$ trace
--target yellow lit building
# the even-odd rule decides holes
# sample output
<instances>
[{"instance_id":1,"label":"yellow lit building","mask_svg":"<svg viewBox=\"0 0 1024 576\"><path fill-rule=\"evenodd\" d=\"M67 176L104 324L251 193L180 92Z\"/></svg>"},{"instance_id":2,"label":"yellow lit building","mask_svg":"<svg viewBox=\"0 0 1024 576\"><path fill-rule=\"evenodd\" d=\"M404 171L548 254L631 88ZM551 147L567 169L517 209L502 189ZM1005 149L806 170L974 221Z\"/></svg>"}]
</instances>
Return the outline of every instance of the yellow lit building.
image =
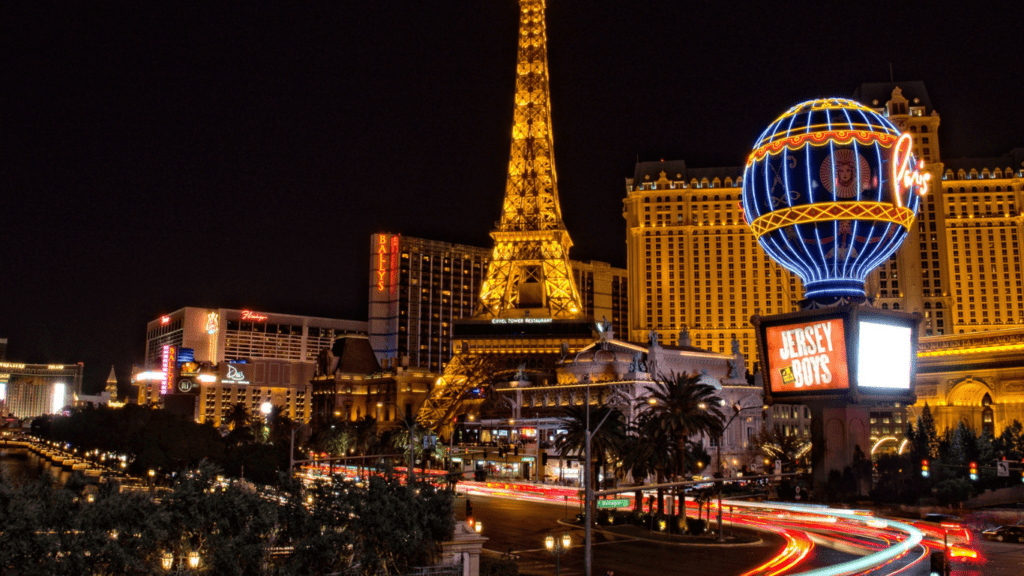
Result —
<instances>
[{"instance_id":1,"label":"yellow lit building","mask_svg":"<svg viewBox=\"0 0 1024 576\"><path fill-rule=\"evenodd\" d=\"M916 388L918 402L909 409L911 421L915 421L927 402L939 431L964 423L976 431L997 435L1015 420L1024 422L1024 327L1018 327L921 338L919 343Z\"/></svg>"},{"instance_id":2,"label":"yellow lit building","mask_svg":"<svg viewBox=\"0 0 1024 576\"><path fill-rule=\"evenodd\" d=\"M940 121L923 82L862 84L853 97L889 118L897 127L913 136L915 152L931 176L931 191L923 200L913 232L897 253L867 277L866 291L876 307L922 313L921 336L926 337L999 329L1024 323L1024 288L1021 277L1020 255L1024 224L1020 211L1024 196L1024 147L997 158L942 160L938 131ZM680 161L638 163L633 178L627 179L623 213L627 223L630 340L641 341L653 329L670 344L685 325L695 346L723 352L734 333L751 365L757 361L753 331L746 323L752 313L771 314L795 310L803 292L798 278L770 261L753 239L743 220L740 205L742 168L692 169Z\"/></svg>"},{"instance_id":3,"label":"yellow lit building","mask_svg":"<svg viewBox=\"0 0 1024 576\"><path fill-rule=\"evenodd\" d=\"M774 263L758 245L744 220L740 203L742 168L689 169L682 160L637 163L633 178L627 179L623 211L627 224L627 254L629 321L628 340L644 343L653 329L662 341L674 346L686 337L680 332L687 329L692 346L721 353L729 352L732 338L736 338L751 370L757 359L755 331L749 324L749 316L794 312L802 295L802 285L798 277Z\"/></svg>"},{"instance_id":4,"label":"yellow lit building","mask_svg":"<svg viewBox=\"0 0 1024 576\"><path fill-rule=\"evenodd\" d=\"M422 368L440 374L453 355L452 332L455 321L472 317L480 304L479 296L492 255L492 249L443 242L393 234L374 234L371 239L369 302L369 330L370 342L380 362L406 368ZM570 270L578 290L584 315L598 320L607 319L617 334L625 334L627 313L626 300L627 272L603 262L570 260Z\"/></svg>"}]
</instances>

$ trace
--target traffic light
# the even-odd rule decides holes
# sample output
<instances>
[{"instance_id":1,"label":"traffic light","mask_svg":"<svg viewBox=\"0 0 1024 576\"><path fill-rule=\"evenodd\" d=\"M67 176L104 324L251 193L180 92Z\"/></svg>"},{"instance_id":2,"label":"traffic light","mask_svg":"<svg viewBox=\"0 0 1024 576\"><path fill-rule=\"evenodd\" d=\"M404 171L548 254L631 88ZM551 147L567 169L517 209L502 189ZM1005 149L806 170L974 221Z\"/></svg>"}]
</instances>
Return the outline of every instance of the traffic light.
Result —
<instances>
[{"instance_id":1,"label":"traffic light","mask_svg":"<svg viewBox=\"0 0 1024 576\"><path fill-rule=\"evenodd\" d=\"M976 462L971 462L969 467L969 471L970 479L974 481L978 481L978 471Z\"/></svg>"},{"instance_id":2,"label":"traffic light","mask_svg":"<svg viewBox=\"0 0 1024 576\"><path fill-rule=\"evenodd\" d=\"M930 477L929 463L930 462L926 459L922 461L921 469L921 473L922 477L926 478Z\"/></svg>"}]
</instances>

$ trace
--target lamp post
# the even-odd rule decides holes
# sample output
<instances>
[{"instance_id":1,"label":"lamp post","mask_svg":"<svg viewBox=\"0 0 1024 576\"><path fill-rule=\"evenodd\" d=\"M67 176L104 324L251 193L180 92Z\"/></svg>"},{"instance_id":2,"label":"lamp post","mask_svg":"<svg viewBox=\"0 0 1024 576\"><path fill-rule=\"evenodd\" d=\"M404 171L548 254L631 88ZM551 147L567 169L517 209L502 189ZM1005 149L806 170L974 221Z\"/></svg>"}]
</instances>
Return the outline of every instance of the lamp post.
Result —
<instances>
[{"instance_id":1,"label":"lamp post","mask_svg":"<svg viewBox=\"0 0 1024 576\"><path fill-rule=\"evenodd\" d=\"M184 568L194 571L200 568L201 562L201 558L198 551L192 551L186 555L180 556L176 572L180 573ZM175 567L176 556L170 551L166 551L162 553L160 560L162 569L169 572Z\"/></svg>"},{"instance_id":2,"label":"lamp post","mask_svg":"<svg viewBox=\"0 0 1024 576\"><path fill-rule=\"evenodd\" d=\"M728 428L735 419L741 412L755 407L756 406L741 407L737 401L732 407L734 412L732 416L722 428L718 438L717 455L717 473L718 477L717 488L717 497L718 505L717 513L718 535L718 542L725 542L722 528L723 517L722 512L722 491L724 478L722 474L721 465L721 449L725 433ZM706 408L702 402L701 409Z\"/></svg>"},{"instance_id":3,"label":"lamp post","mask_svg":"<svg viewBox=\"0 0 1024 576\"><path fill-rule=\"evenodd\" d=\"M545 539L545 546L548 551L555 556L556 562L556 576L560 576L560 556L566 553L571 546L571 538L569 532L564 532L561 539L556 539L550 532Z\"/></svg>"},{"instance_id":4,"label":"lamp post","mask_svg":"<svg viewBox=\"0 0 1024 576\"><path fill-rule=\"evenodd\" d=\"M592 560L592 528L591 523L593 498L591 466L591 441L593 434L600 429L612 412L610 409L592 432L590 428L590 378L586 382L585 429L585 457L584 478L585 486L584 493L585 509L584 513L585 529L585 567L584 576L591 576Z\"/></svg>"}]
</instances>

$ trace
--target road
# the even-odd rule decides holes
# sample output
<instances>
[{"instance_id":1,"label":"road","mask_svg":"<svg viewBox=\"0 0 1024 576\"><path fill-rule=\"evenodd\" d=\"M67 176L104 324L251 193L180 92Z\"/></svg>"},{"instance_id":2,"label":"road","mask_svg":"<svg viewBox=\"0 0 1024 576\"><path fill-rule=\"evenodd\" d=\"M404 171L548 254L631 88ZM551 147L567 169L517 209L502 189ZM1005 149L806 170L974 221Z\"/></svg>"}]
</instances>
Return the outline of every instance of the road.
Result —
<instances>
[{"instance_id":1,"label":"road","mask_svg":"<svg viewBox=\"0 0 1024 576\"><path fill-rule=\"evenodd\" d=\"M819 568L830 567L881 551L906 539L906 535L879 519L875 525L832 518L823 523L804 514L789 514L775 510L748 510L744 515L737 514L737 524L776 530L779 536L765 535L763 544L736 546L698 546L653 541L642 535L631 537L594 530L594 576L613 570L617 576L656 574L700 575L792 575ZM483 534L489 538L484 550L494 557L511 550L519 556L521 574L555 575L555 559L543 546L545 536L550 533L559 538L564 531L570 531L574 546L561 560L562 574L579 576L583 567L582 530L558 523L575 516L578 507L498 496L473 495L474 519L483 523ZM954 562L953 576L1018 576L1024 573L1024 545L983 541L975 533L972 543L961 550L980 552L980 557L960 559ZM864 568L859 574L874 576L890 575L925 576L929 574L928 554L942 545L925 533L925 541L879 567ZM457 504L460 519L464 519L465 501L461 497Z\"/></svg>"},{"instance_id":2,"label":"road","mask_svg":"<svg viewBox=\"0 0 1024 576\"><path fill-rule=\"evenodd\" d=\"M676 575L738 575L763 562L783 545L783 539L769 536L764 544L735 546L686 546L653 542L594 531L594 576L604 575L607 570L613 570L616 576L644 576L652 574ZM489 538L483 547L493 555L505 554L510 548L520 557L520 573L546 576L555 574L555 559L544 547L544 538L549 532L559 536L567 530L572 534L573 546L561 560L561 575L578 576L583 573L583 530L558 524L566 518L566 507L561 504L525 501L497 497L471 496L475 520L483 523L483 535ZM465 520L465 499L460 497L455 505L459 520ZM568 516L571 520L578 511L569 505Z\"/></svg>"}]
</instances>

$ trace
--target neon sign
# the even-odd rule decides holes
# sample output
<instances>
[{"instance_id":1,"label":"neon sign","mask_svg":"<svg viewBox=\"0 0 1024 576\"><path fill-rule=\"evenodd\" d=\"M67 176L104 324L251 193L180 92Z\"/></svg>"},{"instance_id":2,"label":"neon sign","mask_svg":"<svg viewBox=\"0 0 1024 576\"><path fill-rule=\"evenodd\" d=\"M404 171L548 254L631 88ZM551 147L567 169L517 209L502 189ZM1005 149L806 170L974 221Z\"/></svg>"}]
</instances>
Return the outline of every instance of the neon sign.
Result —
<instances>
[{"instance_id":1,"label":"neon sign","mask_svg":"<svg viewBox=\"0 0 1024 576\"><path fill-rule=\"evenodd\" d=\"M219 314L215 312L209 312L207 315L206 324L205 328L207 333L211 335L216 333L219 328ZM244 318L245 311L243 311L243 316Z\"/></svg>"},{"instance_id":2,"label":"neon sign","mask_svg":"<svg viewBox=\"0 0 1024 576\"><path fill-rule=\"evenodd\" d=\"M388 245L387 236L383 234L379 236L379 240L377 252L377 274L378 278L377 285L378 292L383 292L385 289L385 280L387 276L388 252Z\"/></svg>"},{"instance_id":3,"label":"neon sign","mask_svg":"<svg viewBox=\"0 0 1024 576\"><path fill-rule=\"evenodd\" d=\"M263 322L267 320L269 316L248 310L242 310L242 320L248 320L256 322Z\"/></svg>"},{"instance_id":4,"label":"neon sign","mask_svg":"<svg viewBox=\"0 0 1024 576\"><path fill-rule=\"evenodd\" d=\"M176 346L170 345L164 345L162 349L162 362L161 389L161 395L166 395L169 391L170 382L173 380L173 371L176 367L177 355L177 351Z\"/></svg>"},{"instance_id":5,"label":"neon sign","mask_svg":"<svg viewBox=\"0 0 1024 576\"><path fill-rule=\"evenodd\" d=\"M170 323L170 317L166 315L165 315L160 318L160 321L161 325L166 325Z\"/></svg>"},{"instance_id":6,"label":"neon sign","mask_svg":"<svg viewBox=\"0 0 1024 576\"><path fill-rule=\"evenodd\" d=\"M243 370L231 364L227 364L226 367L227 368L226 375L221 379L221 383L228 384L248 384L250 383L246 375Z\"/></svg>"},{"instance_id":7,"label":"neon sign","mask_svg":"<svg viewBox=\"0 0 1024 576\"><path fill-rule=\"evenodd\" d=\"M539 324L552 323L554 319L550 318L495 318L490 320L492 324Z\"/></svg>"},{"instance_id":8,"label":"neon sign","mask_svg":"<svg viewBox=\"0 0 1024 576\"><path fill-rule=\"evenodd\" d=\"M929 189L928 182L931 178L931 174L919 172L924 168L924 160L919 160L915 168L911 169L912 151L912 138L910 134L904 133L899 137L894 148L892 161L893 179L896 190L895 196L898 206L902 206L901 194L905 189L914 188L919 196L925 196Z\"/></svg>"},{"instance_id":9,"label":"neon sign","mask_svg":"<svg viewBox=\"0 0 1024 576\"><path fill-rule=\"evenodd\" d=\"M391 287L391 293L395 294L397 290L397 286L398 282L397 279L399 267L399 235L391 236L391 273L390 277Z\"/></svg>"},{"instance_id":10,"label":"neon sign","mask_svg":"<svg viewBox=\"0 0 1024 576\"><path fill-rule=\"evenodd\" d=\"M924 166L912 157L912 136L900 132L888 119L852 100L824 99L797 104L771 124L756 141L744 170L742 181L744 218L762 249L779 264L801 277L807 298L865 297L865 277L900 247L907 236L931 176L918 170Z\"/></svg>"}]
</instances>

